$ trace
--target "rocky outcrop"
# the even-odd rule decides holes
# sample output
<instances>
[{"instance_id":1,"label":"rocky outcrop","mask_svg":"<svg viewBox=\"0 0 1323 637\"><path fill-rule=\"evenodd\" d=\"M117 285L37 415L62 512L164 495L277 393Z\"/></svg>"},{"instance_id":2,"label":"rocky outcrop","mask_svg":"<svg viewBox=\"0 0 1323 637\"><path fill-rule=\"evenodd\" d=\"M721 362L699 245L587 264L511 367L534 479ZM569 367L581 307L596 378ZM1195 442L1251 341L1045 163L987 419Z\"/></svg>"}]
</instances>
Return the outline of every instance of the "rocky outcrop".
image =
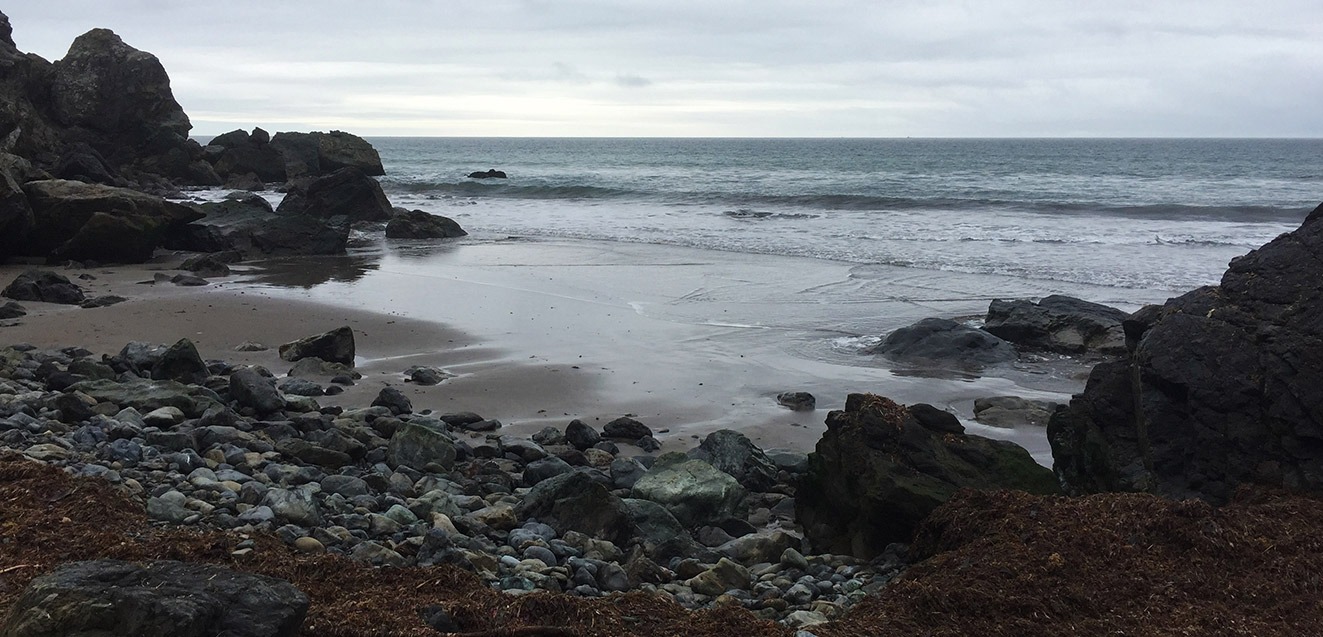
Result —
<instances>
[{"instance_id":1,"label":"rocky outcrop","mask_svg":"<svg viewBox=\"0 0 1323 637\"><path fill-rule=\"evenodd\" d=\"M866 353L881 354L895 360L905 362L951 364L966 367L978 367L1012 362L1017 359L1017 352L1010 343L989 333L951 320L939 318L927 318L907 327L900 328L890 334L879 344L869 349Z\"/></svg>"},{"instance_id":2,"label":"rocky outcrop","mask_svg":"<svg viewBox=\"0 0 1323 637\"><path fill-rule=\"evenodd\" d=\"M287 582L264 576L237 572L218 566L170 561L153 561L141 565L117 560L66 563L50 574L34 579L10 612L2 633L9 637L45 637L70 636L129 637L149 636L206 637L225 634L234 637L292 637L297 634L310 604L307 596Z\"/></svg>"},{"instance_id":3,"label":"rocky outcrop","mask_svg":"<svg viewBox=\"0 0 1323 637\"><path fill-rule=\"evenodd\" d=\"M39 180L26 183L23 188L33 215L33 222L18 250L20 254L58 259L88 260L104 262L141 262L149 259L168 233L192 221L202 218L202 213L189 206L167 201L162 198L127 189L66 180Z\"/></svg>"},{"instance_id":4,"label":"rocky outcrop","mask_svg":"<svg viewBox=\"0 0 1323 637\"><path fill-rule=\"evenodd\" d=\"M491 179L493 178L504 179L508 178L507 174L503 171L495 169L490 169L486 171L479 171L471 172L467 177L474 179Z\"/></svg>"},{"instance_id":5,"label":"rocky outcrop","mask_svg":"<svg viewBox=\"0 0 1323 637\"><path fill-rule=\"evenodd\" d=\"M1124 323L1130 357L1094 367L1084 391L1052 417L1048 431L1058 475L1071 492L1144 491L1175 497L1196 496L1217 502L1226 501L1238 484L1261 483L1314 492L1323 491L1323 350L1323 212L1321 205L1298 228L1231 262L1219 285L1197 289L1159 306L1149 306L1130 316Z\"/></svg>"},{"instance_id":6,"label":"rocky outcrop","mask_svg":"<svg viewBox=\"0 0 1323 637\"><path fill-rule=\"evenodd\" d=\"M430 239L463 237L468 234L458 223L447 217L432 214L419 210L406 210L397 207L386 227L384 235L388 238L413 239Z\"/></svg>"},{"instance_id":7,"label":"rocky outcrop","mask_svg":"<svg viewBox=\"0 0 1323 637\"><path fill-rule=\"evenodd\" d=\"M6 141L3 149L53 169L63 156L63 169L84 172L91 164L79 159L70 164L68 150L82 144L94 151L102 165L93 178L104 183L117 183L121 177L150 187L163 178L186 184L217 185L221 182L203 158L201 147L188 139L191 122L173 96L167 74L156 56L133 48L108 29L94 29L75 39L64 58L53 63L31 54L23 54L9 44L0 45L0 64L5 70L0 79L0 134Z\"/></svg>"},{"instance_id":8,"label":"rocky outcrop","mask_svg":"<svg viewBox=\"0 0 1323 637\"><path fill-rule=\"evenodd\" d=\"M385 221L391 218L393 210L379 183L358 168L348 167L310 181L293 183L277 209L278 213L284 215L300 215L323 219L342 217L352 221Z\"/></svg>"},{"instance_id":9,"label":"rocky outcrop","mask_svg":"<svg viewBox=\"0 0 1323 637\"><path fill-rule=\"evenodd\" d=\"M1128 316L1125 312L1108 306L1062 295L1052 295L1042 299L1037 303L1027 300L995 300L991 302L983 329L992 334L1025 349L1070 354L1093 352L1104 354L1124 354L1125 340L1121 322Z\"/></svg>"},{"instance_id":10,"label":"rocky outcrop","mask_svg":"<svg viewBox=\"0 0 1323 637\"><path fill-rule=\"evenodd\" d=\"M344 254L350 230L348 223L336 223L305 215L277 215L264 198L251 193L232 193L225 201L200 204L199 208L205 216L203 220L174 229L165 237L164 244L166 248L202 252L238 251L249 257Z\"/></svg>"},{"instance_id":11,"label":"rocky outcrop","mask_svg":"<svg viewBox=\"0 0 1323 637\"><path fill-rule=\"evenodd\" d=\"M260 128L255 128L251 134L242 130L233 131L213 138L206 148L207 156L214 157L213 167L218 175L223 178L253 174L262 182L282 182L286 180L286 163L278 148L270 144L270 136Z\"/></svg>"},{"instance_id":12,"label":"rocky outcrop","mask_svg":"<svg viewBox=\"0 0 1323 637\"><path fill-rule=\"evenodd\" d=\"M917 524L960 488L997 489L1019 489L1044 495L1058 491L1053 472L1035 463L1025 450L1009 442L927 429L905 408L886 398L867 394L850 394L844 411L832 411L826 419L827 429L810 458L810 468L796 495L796 512L814 549L870 559L881 554L890 542L909 542Z\"/></svg>"}]
</instances>

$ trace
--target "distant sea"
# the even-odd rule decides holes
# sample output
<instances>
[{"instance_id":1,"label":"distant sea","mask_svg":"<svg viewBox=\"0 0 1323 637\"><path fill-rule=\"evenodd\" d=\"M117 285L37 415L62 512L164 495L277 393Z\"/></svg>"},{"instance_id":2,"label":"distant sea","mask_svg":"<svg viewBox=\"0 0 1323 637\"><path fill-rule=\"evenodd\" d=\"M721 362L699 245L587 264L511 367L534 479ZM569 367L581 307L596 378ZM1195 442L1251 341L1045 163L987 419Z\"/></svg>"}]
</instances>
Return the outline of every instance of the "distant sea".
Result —
<instances>
[{"instance_id":1,"label":"distant sea","mask_svg":"<svg viewBox=\"0 0 1323 637\"><path fill-rule=\"evenodd\" d=\"M666 244L725 251L801 256L845 262L1178 292L1218 281L1229 260L1293 228L1323 199L1323 140L1113 139L693 139L371 138L387 169L382 182L393 204L452 216L471 232ZM505 171L509 179L469 180L468 173L493 168Z\"/></svg>"}]
</instances>

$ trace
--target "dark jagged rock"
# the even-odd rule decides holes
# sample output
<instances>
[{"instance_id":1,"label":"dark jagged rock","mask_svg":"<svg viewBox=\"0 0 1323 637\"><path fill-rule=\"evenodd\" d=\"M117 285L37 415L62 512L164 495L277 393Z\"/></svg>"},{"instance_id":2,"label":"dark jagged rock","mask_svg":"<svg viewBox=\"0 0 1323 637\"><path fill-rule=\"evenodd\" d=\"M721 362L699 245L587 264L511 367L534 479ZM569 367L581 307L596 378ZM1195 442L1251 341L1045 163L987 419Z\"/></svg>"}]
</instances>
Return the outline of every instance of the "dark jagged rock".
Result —
<instances>
[{"instance_id":1,"label":"dark jagged rock","mask_svg":"<svg viewBox=\"0 0 1323 637\"><path fill-rule=\"evenodd\" d=\"M274 379L268 378L249 368L237 369L230 375L228 388L231 397L242 406L250 408L261 414L267 414L281 410L286 403L277 390Z\"/></svg>"},{"instance_id":2,"label":"dark jagged rock","mask_svg":"<svg viewBox=\"0 0 1323 637\"><path fill-rule=\"evenodd\" d=\"M393 216L386 226L385 232L386 238L421 239L452 238L465 236L469 234L461 228L458 223L447 217L430 214L420 210L405 210L397 208Z\"/></svg>"},{"instance_id":3,"label":"dark jagged rock","mask_svg":"<svg viewBox=\"0 0 1323 637\"><path fill-rule=\"evenodd\" d=\"M752 443L744 434L731 430L719 430L706 436L698 446L688 452L689 457L702 460L710 464L715 468L733 477L745 488L755 491L766 491L776 483L777 469L764 452Z\"/></svg>"},{"instance_id":4,"label":"dark jagged rock","mask_svg":"<svg viewBox=\"0 0 1323 637\"><path fill-rule=\"evenodd\" d=\"M504 179L508 178L506 172L494 169L490 169L486 171L476 171L469 174L468 177L475 179L486 179L497 178Z\"/></svg>"},{"instance_id":5,"label":"dark jagged rock","mask_svg":"<svg viewBox=\"0 0 1323 637\"><path fill-rule=\"evenodd\" d=\"M112 560L65 563L50 574L34 579L10 613L2 633L14 637L98 636L103 637L136 637L145 636L206 637L224 635L235 637L292 637L297 634L310 604L306 595L287 582L264 576L242 573L211 565L160 560L141 564Z\"/></svg>"},{"instance_id":6,"label":"dark jagged rock","mask_svg":"<svg viewBox=\"0 0 1323 637\"><path fill-rule=\"evenodd\" d=\"M168 235L165 245L173 249L212 252L235 250L251 255L279 256L344 254L350 229L348 224L330 224L326 220L303 215L276 215L267 201L260 196L249 192L230 194L224 201L204 204L198 207L207 215L203 222L189 224Z\"/></svg>"},{"instance_id":7,"label":"dark jagged rock","mask_svg":"<svg viewBox=\"0 0 1323 637\"><path fill-rule=\"evenodd\" d=\"M1173 497L1196 496L1217 502L1225 501L1240 483L1261 483L1314 492L1323 491L1323 350L1323 214L1321 205L1298 228L1231 262L1219 285L1200 288L1155 307L1144 308L1123 322L1130 351L1129 359L1095 366L1083 393L1072 398L1069 408L1053 414L1048 431L1058 475L1071 492L1146 491Z\"/></svg>"},{"instance_id":8,"label":"dark jagged rock","mask_svg":"<svg viewBox=\"0 0 1323 637\"><path fill-rule=\"evenodd\" d=\"M354 336L351 328L344 326L327 332L281 345L278 350L281 360L295 362L305 358L317 358L324 361L352 366L354 362L355 351Z\"/></svg>"},{"instance_id":9,"label":"dark jagged rock","mask_svg":"<svg viewBox=\"0 0 1323 637\"><path fill-rule=\"evenodd\" d=\"M365 140L353 134L334 130L328 133L315 133L318 143L318 157L322 173L330 173L345 168L354 168L369 176L380 176L385 174L378 152Z\"/></svg>"},{"instance_id":10,"label":"dark jagged rock","mask_svg":"<svg viewBox=\"0 0 1323 637\"><path fill-rule=\"evenodd\" d=\"M796 511L814 550L845 554L867 559L880 555L890 542L909 542L917 524L960 488L996 489L1008 487L1045 495L1057 492L1056 480L1051 471L1037 464L1025 450L1009 442L952 433L942 434L920 425L908 409L886 398L865 394L850 394L844 411L831 411L826 419L827 429L810 458L810 468L796 495Z\"/></svg>"},{"instance_id":11,"label":"dark jagged rock","mask_svg":"<svg viewBox=\"0 0 1323 637\"><path fill-rule=\"evenodd\" d=\"M601 441L601 435L595 429L579 420L575 419L570 422L566 428L565 435L568 442L576 449L582 451L593 447Z\"/></svg>"},{"instance_id":12,"label":"dark jagged rock","mask_svg":"<svg viewBox=\"0 0 1323 637\"><path fill-rule=\"evenodd\" d=\"M384 387L370 405L375 406L380 406L387 407L393 415L398 415L412 413L412 404L408 397L403 394L399 389L392 387Z\"/></svg>"},{"instance_id":13,"label":"dark jagged rock","mask_svg":"<svg viewBox=\"0 0 1323 637\"><path fill-rule=\"evenodd\" d=\"M995 300L991 302L983 329L992 334L1023 348L1069 354L1096 352L1104 354L1122 354L1126 351L1122 322L1128 314L1115 308L1062 295L1051 295L1036 303L1028 300Z\"/></svg>"},{"instance_id":14,"label":"dark jagged rock","mask_svg":"<svg viewBox=\"0 0 1323 637\"><path fill-rule=\"evenodd\" d=\"M322 174L321 164L319 156L319 133L283 132L278 132L272 139L270 144L280 155L284 163L284 172L290 180Z\"/></svg>"},{"instance_id":15,"label":"dark jagged rock","mask_svg":"<svg viewBox=\"0 0 1323 637\"><path fill-rule=\"evenodd\" d=\"M21 253L36 256L52 255L65 259L123 262L140 262L148 259L170 230L201 218L203 214L188 206L167 201L162 198L126 189L66 180L42 180L25 183L24 189L33 212L33 224L23 243Z\"/></svg>"},{"instance_id":16,"label":"dark jagged rock","mask_svg":"<svg viewBox=\"0 0 1323 637\"><path fill-rule=\"evenodd\" d=\"M1017 360L1016 350L1011 344L987 332L946 319L928 318L906 327L895 330L867 353L881 354L893 359L908 362L939 362L973 367L1006 363Z\"/></svg>"},{"instance_id":17,"label":"dark jagged rock","mask_svg":"<svg viewBox=\"0 0 1323 637\"><path fill-rule=\"evenodd\" d=\"M34 301L64 304L79 304L86 298L82 289L65 277L51 271L35 270L27 270L21 274L1 292L0 296L22 301Z\"/></svg>"},{"instance_id":18,"label":"dark jagged rock","mask_svg":"<svg viewBox=\"0 0 1323 637\"><path fill-rule=\"evenodd\" d=\"M154 380L172 380L187 384L203 384L209 375L208 368L190 339L181 339L169 348L165 352L152 368L151 375Z\"/></svg>"},{"instance_id":19,"label":"dark jagged rock","mask_svg":"<svg viewBox=\"0 0 1323 637\"><path fill-rule=\"evenodd\" d=\"M344 217L351 221L385 221L391 219L392 209L379 183L358 168L347 167L305 183L301 182L292 183L287 194L278 207L277 212L283 215L302 215L325 219L336 217Z\"/></svg>"}]
</instances>

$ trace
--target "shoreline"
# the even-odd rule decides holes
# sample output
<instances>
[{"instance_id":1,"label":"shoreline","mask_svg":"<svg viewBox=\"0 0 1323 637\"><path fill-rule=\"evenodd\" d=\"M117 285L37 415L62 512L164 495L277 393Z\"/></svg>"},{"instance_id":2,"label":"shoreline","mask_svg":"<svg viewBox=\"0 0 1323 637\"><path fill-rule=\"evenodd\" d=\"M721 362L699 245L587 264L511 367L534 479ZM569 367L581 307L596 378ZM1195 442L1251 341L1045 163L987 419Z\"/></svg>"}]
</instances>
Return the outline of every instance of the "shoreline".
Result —
<instances>
[{"instance_id":1,"label":"shoreline","mask_svg":"<svg viewBox=\"0 0 1323 637\"><path fill-rule=\"evenodd\" d=\"M1086 365L1070 361L1027 363L973 378L937 369L914 368L853 354L854 341L927 317L980 314L987 302L970 291L1006 284L1007 278L880 269L818 260L579 240L479 238L438 243L372 241L344 256L251 261L236 266L234 274L199 288L136 284L176 265L182 255L165 255L145 265L61 271L72 277L85 272L98 278L79 282L92 294L118 294L131 300L99 310L31 303L20 325L0 328L0 338L47 347L76 345L109 354L136 340L169 345L183 336L192 339L203 357L264 366L279 376L291 367L274 352L280 344L345 325L354 329L362 380L326 404L367 404L383 386L397 386L421 409L474 412L503 422L503 432L524 435L577 418L597 425L628 414L656 429L664 451L687 450L706 434L724 428L739 430L761 447L810 451L821 435L826 411L841 408L848 392L879 393L906 404L925 402L956 413L971 433L1010 440L1025 447L1044 465L1052 463L1042 427L997 428L973 421L972 401L983 396L1012 395L1063 402L1081 388ZM442 368L456 376L429 388L405 382L404 371L415 364ZM817 411L796 412L777 405L775 396L782 391L808 391L818 397ZM267 352L236 352L233 348L249 340L271 347ZM6 265L0 273L7 280L24 266Z\"/></svg>"}]
</instances>

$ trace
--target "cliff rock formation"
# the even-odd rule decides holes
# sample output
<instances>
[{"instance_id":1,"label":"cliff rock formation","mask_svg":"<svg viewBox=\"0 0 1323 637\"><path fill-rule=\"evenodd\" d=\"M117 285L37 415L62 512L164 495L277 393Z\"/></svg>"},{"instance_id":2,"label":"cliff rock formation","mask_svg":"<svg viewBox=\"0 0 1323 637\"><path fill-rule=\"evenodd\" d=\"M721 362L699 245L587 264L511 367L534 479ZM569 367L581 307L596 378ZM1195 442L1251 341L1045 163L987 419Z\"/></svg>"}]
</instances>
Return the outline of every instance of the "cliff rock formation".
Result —
<instances>
[{"instance_id":1,"label":"cliff rock formation","mask_svg":"<svg viewBox=\"0 0 1323 637\"><path fill-rule=\"evenodd\" d=\"M1225 502L1238 484L1261 483L1314 492L1323 491L1323 316L1323 204L1298 228L1231 262L1219 285L1196 289L1165 304L1143 308L1124 321L1129 357L1094 367L1084 392L1074 397L1068 409L1056 412L1048 426L1057 475L1071 492L1144 491L1175 497L1197 496L1214 502Z\"/></svg>"}]
</instances>

